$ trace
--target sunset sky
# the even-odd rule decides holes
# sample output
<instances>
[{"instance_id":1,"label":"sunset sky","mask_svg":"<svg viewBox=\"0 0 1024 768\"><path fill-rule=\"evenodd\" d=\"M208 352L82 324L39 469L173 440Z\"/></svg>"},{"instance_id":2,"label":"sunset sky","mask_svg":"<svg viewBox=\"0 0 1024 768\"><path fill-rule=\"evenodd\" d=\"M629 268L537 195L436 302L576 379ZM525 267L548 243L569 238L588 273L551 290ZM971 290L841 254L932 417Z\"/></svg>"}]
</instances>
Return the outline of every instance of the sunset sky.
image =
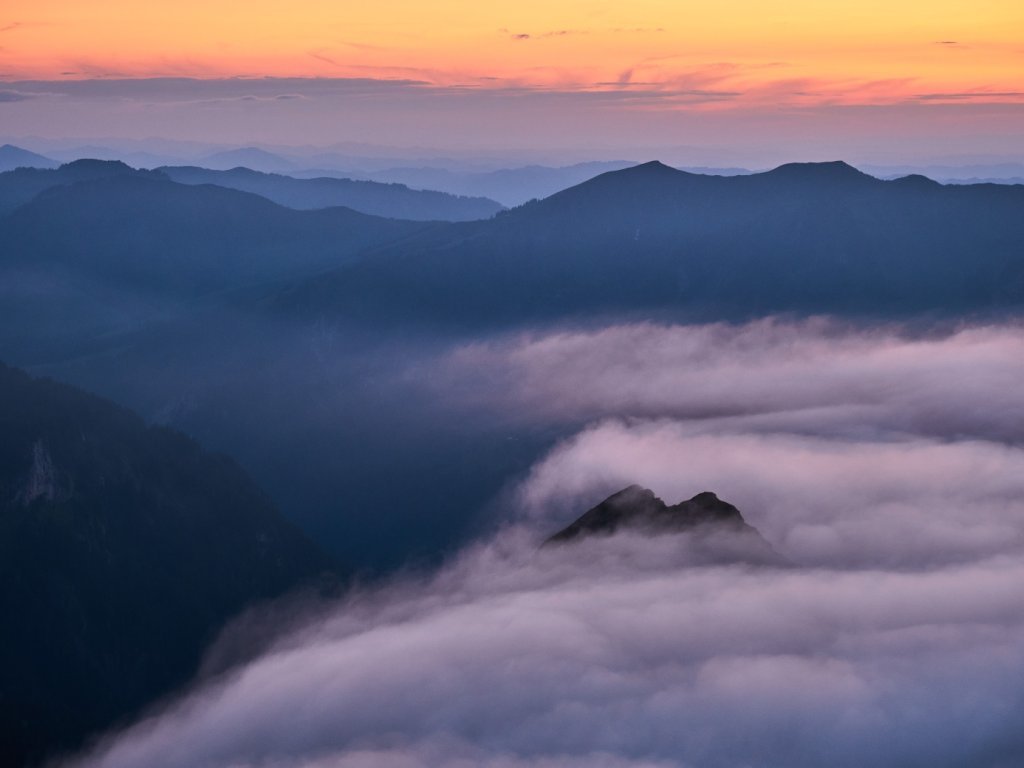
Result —
<instances>
[{"instance_id":1,"label":"sunset sky","mask_svg":"<svg viewBox=\"0 0 1024 768\"><path fill-rule=\"evenodd\" d=\"M289 141L280 127L289 120L305 126L289 139L294 143L370 139L369 131L388 141L438 146L451 138L451 125L477 121L490 140L466 136L467 143L491 146L531 144L519 133L527 126L537 143L564 141L574 134L593 147L677 143L805 140L810 119L816 140L867 142L881 131L897 143L919 137L936 151L972 152L965 140L975 137L974 153L1014 153L1024 122L1024 4L1017 0L789 1L737 0L727 4L673 0L634 0L631 4L569 0L469 3L452 0L379 0L373 3L328 1L128 0L5 0L0 15L0 133L57 135L61 113L90 135L159 135L228 141L237 126L240 141ZM222 97L252 100L247 111L227 106L218 122L209 113L211 87ZM153 78L195 79L190 96L167 96L167 84ZM277 78L276 91L246 92L244 82ZM80 81L122 82L123 90L96 91ZM262 129L242 128L256 110ZM330 105L322 97L328 81L336 86ZM435 97L425 122L422 114L426 95ZM398 131L395 122L421 122L419 134L409 125ZM527 116L526 126L508 126L514 115ZM639 119L651 129L633 137ZM160 115L140 113L158 103ZM768 121L754 131L750 119ZM201 101L208 109L185 108ZM230 78L234 86L213 86Z\"/></svg>"}]
</instances>

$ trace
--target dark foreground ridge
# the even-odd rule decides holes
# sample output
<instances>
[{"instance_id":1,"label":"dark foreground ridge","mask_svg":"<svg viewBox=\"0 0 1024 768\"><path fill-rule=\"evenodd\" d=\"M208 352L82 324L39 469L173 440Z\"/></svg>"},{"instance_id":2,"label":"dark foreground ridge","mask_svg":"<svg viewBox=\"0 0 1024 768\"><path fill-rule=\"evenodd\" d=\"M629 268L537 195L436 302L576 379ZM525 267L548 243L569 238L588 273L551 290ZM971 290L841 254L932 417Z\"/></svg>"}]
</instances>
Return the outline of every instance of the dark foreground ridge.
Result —
<instances>
[{"instance_id":1,"label":"dark foreground ridge","mask_svg":"<svg viewBox=\"0 0 1024 768\"><path fill-rule=\"evenodd\" d=\"M343 576L343 569L286 520L235 463L225 457L208 453L183 434L148 425L131 412L70 387L30 376L0 364L0 617L0 767L33 764L61 750L77 748L85 737L111 727L187 681L196 671L203 652L229 618L250 605L305 586L316 587Z\"/></svg>"},{"instance_id":2,"label":"dark foreground ridge","mask_svg":"<svg viewBox=\"0 0 1024 768\"><path fill-rule=\"evenodd\" d=\"M594 536L610 536L624 529L655 535L677 533L693 533L705 551L710 542L711 550L701 552L715 561L728 560L750 561L765 564L784 564L783 560L754 527L750 526L736 507L720 499L712 492L702 492L690 499L670 506L650 490L637 485L632 485L608 497L547 540L545 546L563 544ZM719 545L730 542L740 544L739 548ZM722 540L712 541L717 536Z\"/></svg>"}]
</instances>

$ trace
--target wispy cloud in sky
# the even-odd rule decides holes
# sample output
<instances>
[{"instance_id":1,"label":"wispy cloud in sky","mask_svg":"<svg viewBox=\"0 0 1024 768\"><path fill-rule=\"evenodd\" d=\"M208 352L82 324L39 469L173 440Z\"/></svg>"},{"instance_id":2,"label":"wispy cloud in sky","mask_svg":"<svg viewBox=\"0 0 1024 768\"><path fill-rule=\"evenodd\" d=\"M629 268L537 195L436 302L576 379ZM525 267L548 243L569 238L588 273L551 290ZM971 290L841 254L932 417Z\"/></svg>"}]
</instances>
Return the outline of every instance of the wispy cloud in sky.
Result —
<instances>
[{"instance_id":1,"label":"wispy cloud in sky","mask_svg":"<svg viewBox=\"0 0 1024 768\"><path fill-rule=\"evenodd\" d=\"M566 163L586 159L661 159L677 165L745 165L763 167L788 161L844 158L853 162L934 161L951 152L978 153L977 126L986 126L985 151L1011 160L1023 150L1024 97L1007 90L907 97L907 83L893 80L838 84L825 80L787 79L781 71L771 80L755 79L748 68L735 62L717 62L668 77L657 63L634 66L615 73L615 79L580 86L570 83L540 85L530 80L448 73L396 66L365 66L360 77L199 79L186 77L129 78L89 61L74 61L68 70L79 74L74 80L8 81L3 91L25 95L5 103L2 126L6 136L160 138L218 143L317 144L367 140L397 145L494 151L531 149L563 154ZM255 113L243 110L242 97L254 97L253 106L281 93L302 95L305 99ZM207 104L221 99L226 107L219 115L191 110L189 104ZM314 49L313 54L341 62L333 53ZM170 63L165 69L188 71L187 63Z\"/></svg>"},{"instance_id":2,"label":"wispy cloud in sky","mask_svg":"<svg viewBox=\"0 0 1024 768\"><path fill-rule=\"evenodd\" d=\"M873 161L908 161L907 150L971 153L970 143L1003 155L1022 153L1022 114L987 107L1024 107L1017 75L1024 18L1019 3L991 3L966 17L954 0L865 8L862 2L794 0L782 8L680 4L640 0L620 9L599 9L585 2L466 6L454 0L431 3L368 4L339 14L328 2L298 0L287 7L265 0L251 0L244 15L201 0L95 1L84 16L72 0L13 1L0 56L0 71L8 82L73 78L137 79L182 76L209 80L267 76L310 80L372 77L423 81L434 102L412 104L393 90L371 104L306 106L287 115L227 116L213 125L208 115L164 114L150 126L124 110L106 110L108 126L82 104L68 107L62 122L45 105L2 116L19 133L52 132L65 125L93 126L95 135L152 135L157 126L163 138L197 140L203 133L223 142L232 132L250 144L260 132L277 143L320 143L333 122L353 142L372 136L423 146L443 141L481 146L550 146L559 137L573 136L577 144L609 148L705 144L753 145L762 142L786 148L772 160L813 159L796 151L851 158L850 146L875 146ZM490 91L510 103L449 99L452 91ZM550 97L541 108L515 100L525 90ZM634 92L633 97L581 100L581 94ZM735 158L693 157L690 162L735 164ZM841 108L877 109L871 118ZM718 68L714 82L694 82ZM280 129L287 124L296 136L289 142Z\"/></svg>"},{"instance_id":3,"label":"wispy cloud in sky","mask_svg":"<svg viewBox=\"0 0 1024 768\"><path fill-rule=\"evenodd\" d=\"M24 101L33 98L33 94L10 90L0 90L0 103L10 103Z\"/></svg>"}]
</instances>

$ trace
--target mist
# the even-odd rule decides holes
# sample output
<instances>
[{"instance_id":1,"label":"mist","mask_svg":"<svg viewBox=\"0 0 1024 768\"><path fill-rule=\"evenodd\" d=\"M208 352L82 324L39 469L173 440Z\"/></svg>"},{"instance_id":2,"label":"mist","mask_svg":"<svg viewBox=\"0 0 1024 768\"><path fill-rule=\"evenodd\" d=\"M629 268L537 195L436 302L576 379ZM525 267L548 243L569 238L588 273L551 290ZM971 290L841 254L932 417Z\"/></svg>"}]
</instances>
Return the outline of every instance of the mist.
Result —
<instances>
[{"instance_id":1,"label":"mist","mask_svg":"<svg viewBox=\"0 0 1024 768\"><path fill-rule=\"evenodd\" d=\"M250 661L197 685L133 726L108 737L66 766L528 766L965 766L1008 767L1024 760L1024 699L1017 683L1024 669L1024 452L1024 397L1019 390L1024 332L1015 325L965 327L922 333L898 326L859 328L822 320L767 320L745 325L669 326L629 324L589 330L542 331L437 346L387 373L396 387L413 387L434 418L498 423L511 434L547 426L565 435L491 505L492 530L431 573L407 573L313 610ZM633 482L649 486L671 504L707 489L737 505L791 566L700 564L686 535L650 537L626 534L538 550L539 542L609 493Z\"/></svg>"},{"instance_id":2,"label":"mist","mask_svg":"<svg viewBox=\"0 0 1024 768\"><path fill-rule=\"evenodd\" d=\"M1016 680L1024 667L1024 599L1017 588L1024 571L1018 560L996 557L939 569L902 571L718 567L688 568L670 541L619 536L573 548L537 551L529 534L515 530L465 553L425 584L400 584L352 597L243 669L196 691L179 704L126 732L74 765L121 766L281 765L288 766L527 764L688 765L813 765L948 766L1011 764L1024 750L1019 728L1021 700Z\"/></svg>"},{"instance_id":3,"label":"mist","mask_svg":"<svg viewBox=\"0 0 1024 768\"><path fill-rule=\"evenodd\" d=\"M798 321L768 318L745 324L661 325L650 323L617 324L593 329L525 333L456 345L437 367L437 391L456 392L460 401L484 409L500 409L521 420L574 422L606 416L671 417L693 421L746 419L745 430L782 428L809 433L911 433L945 437L971 435L1009 442L1024 437L1024 400L1011 384L1024 374L1024 329L1014 323L916 329L898 324L860 326L827 318Z\"/></svg>"}]
</instances>

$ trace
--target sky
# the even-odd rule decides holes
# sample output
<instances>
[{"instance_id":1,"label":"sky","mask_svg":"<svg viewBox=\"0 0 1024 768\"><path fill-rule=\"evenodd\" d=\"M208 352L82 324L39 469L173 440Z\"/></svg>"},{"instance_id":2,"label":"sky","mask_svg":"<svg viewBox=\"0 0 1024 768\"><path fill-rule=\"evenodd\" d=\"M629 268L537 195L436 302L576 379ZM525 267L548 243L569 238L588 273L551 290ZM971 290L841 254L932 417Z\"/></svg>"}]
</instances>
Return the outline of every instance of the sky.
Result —
<instances>
[{"instance_id":1,"label":"sky","mask_svg":"<svg viewBox=\"0 0 1024 768\"><path fill-rule=\"evenodd\" d=\"M5 136L69 136L149 137L229 143L329 144L346 140L470 150L580 148L597 158L634 148L691 150L695 160L743 158L742 145L757 147L761 155L824 157L844 149L880 160L922 156L1020 157L1024 102L1024 6L1013 0L912 0L908 2L790 0L784 3L749 0L721 3L639 0L628 4L575 0L480 3L386 0L372 4L321 0L230 2L226 0L100 0L86 4L70 0L7 0L0 9L0 132ZM107 83L100 92L87 86L98 79Z\"/></svg>"}]
</instances>

